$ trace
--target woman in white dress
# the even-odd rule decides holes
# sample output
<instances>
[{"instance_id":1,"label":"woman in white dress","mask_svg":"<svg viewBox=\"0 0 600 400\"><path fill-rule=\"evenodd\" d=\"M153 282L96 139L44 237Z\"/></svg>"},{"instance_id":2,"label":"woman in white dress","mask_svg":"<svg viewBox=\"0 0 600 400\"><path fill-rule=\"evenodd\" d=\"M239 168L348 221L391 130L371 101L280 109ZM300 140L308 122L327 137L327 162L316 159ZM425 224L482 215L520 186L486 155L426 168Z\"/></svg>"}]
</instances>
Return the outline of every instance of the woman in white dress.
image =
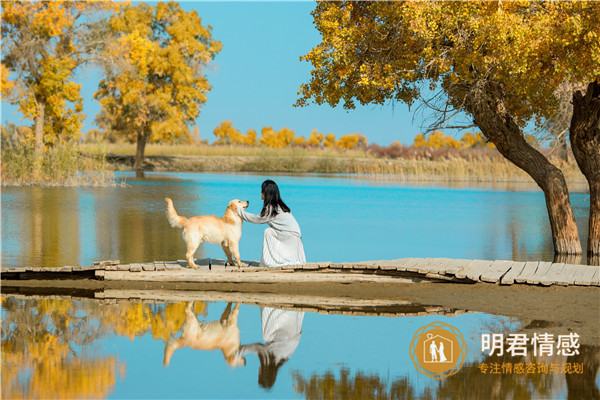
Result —
<instances>
[{"instance_id":1,"label":"woman in white dress","mask_svg":"<svg viewBox=\"0 0 600 400\"><path fill-rule=\"evenodd\" d=\"M263 207L259 215L252 214L239 207L237 211L243 220L257 224L262 224L266 223L270 226L264 230L264 234L262 254L260 265L264 267L277 267L287 265L301 265L306 263L300 228L296 220L288 207L281 198L278 186L273 180L267 180L262 183L261 190L261 198L264 202Z\"/></svg>"}]
</instances>

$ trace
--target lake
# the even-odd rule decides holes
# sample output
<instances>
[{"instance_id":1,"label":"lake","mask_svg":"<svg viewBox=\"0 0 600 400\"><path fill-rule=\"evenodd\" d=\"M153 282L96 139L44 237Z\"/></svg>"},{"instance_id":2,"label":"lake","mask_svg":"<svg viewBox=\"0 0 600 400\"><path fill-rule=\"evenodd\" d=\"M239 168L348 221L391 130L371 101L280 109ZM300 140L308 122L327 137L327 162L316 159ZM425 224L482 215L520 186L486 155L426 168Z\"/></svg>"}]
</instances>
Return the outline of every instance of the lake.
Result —
<instances>
[{"instance_id":1,"label":"lake","mask_svg":"<svg viewBox=\"0 0 600 400\"><path fill-rule=\"evenodd\" d=\"M343 262L412 257L439 257L488 260L509 259L517 261L552 261L554 257L550 227L543 195L540 190L488 184L456 187L437 185L402 184L344 177L276 176L282 195L301 226L307 261ZM88 265L98 260L118 259L124 263L178 260L185 258L185 249L180 230L170 227L165 216L165 197L171 197L179 214L186 216L210 214L222 216L230 199L250 200L249 212L259 213L261 208L260 185L266 176L242 174L148 173L146 179L137 179L131 173L120 173L119 177L127 183L127 187L105 188L2 188L2 262L4 266L45 266ZM263 226L245 223L239 251L243 260L260 260ZM585 253L589 207L589 194L573 192L571 201ZM224 258L220 247L208 244L198 248L197 257Z\"/></svg>"},{"instance_id":2,"label":"lake","mask_svg":"<svg viewBox=\"0 0 600 400\"><path fill-rule=\"evenodd\" d=\"M342 398L450 399L459 398L590 398L598 393L599 343L582 343L579 355L570 358L560 355L533 356L530 346L528 356L512 357L485 354L482 350L482 334L520 334L552 330L556 323L446 308L444 304L398 304L392 307L359 307L329 310L296 305L284 308L243 301L239 307L221 299L236 293L222 293L219 300L187 301L98 299L93 291L31 296L5 289L1 297L2 335L2 398L300 398L317 399ZM279 184L283 198L300 223L307 260L340 262L413 257L440 257L474 259L553 260L552 243L543 194L535 189L502 185L479 185L403 184L339 176L269 176ZM260 212L260 183L267 177L249 174L150 174L139 180L133 174L120 173L127 186L111 188L2 188L2 266L44 266L89 265L98 260L119 259L125 263L184 259L185 249L180 230L171 228L166 219L164 197L171 197L180 215L222 214L230 199L250 200L249 212ZM409 351L414 335L425 325L440 322L450 324L462 333L467 350L461 370L446 379L435 380L418 372ZM186 329L201 322L207 330L222 329L215 321L237 314L237 320L228 325L226 344L212 350L190 339ZM239 251L243 260L260 260L263 227L245 223ZM586 193L571 193L571 199L582 239L586 234L589 197ZM200 247L196 257L224 258L220 247L208 244ZM483 366L511 367L511 372L482 374ZM586 374L566 373L579 365ZM525 368L551 368L533 373Z\"/></svg>"}]
</instances>

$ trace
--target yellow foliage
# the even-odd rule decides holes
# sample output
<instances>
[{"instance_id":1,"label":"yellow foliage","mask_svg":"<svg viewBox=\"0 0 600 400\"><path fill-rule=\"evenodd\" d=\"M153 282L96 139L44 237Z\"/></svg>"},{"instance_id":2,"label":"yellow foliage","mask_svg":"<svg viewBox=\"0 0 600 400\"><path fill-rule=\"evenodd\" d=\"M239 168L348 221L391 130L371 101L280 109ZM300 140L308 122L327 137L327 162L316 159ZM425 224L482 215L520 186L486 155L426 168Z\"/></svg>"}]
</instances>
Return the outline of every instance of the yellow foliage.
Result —
<instances>
[{"instance_id":1,"label":"yellow foliage","mask_svg":"<svg viewBox=\"0 0 600 400\"><path fill-rule=\"evenodd\" d=\"M323 147L331 148L335 148L336 144L336 139L334 134L330 133L329 133L325 136L325 140L323 144L325 146Z\"/></svg>"},{"instance_id":2,"label":"yellow foliage","mask_svg":"<svg viewBox=\"0 0 600 400\"><path fill-rule=\"evenodd\" d=\"M217 144L239 144L253 146L256 144L256 133L253 129L248 130L247 135L242 134L241 132L234 127L232 121L222 121L214 130L213 132L218 139L214 142Z\"/></svg>"},{"instance_id":3,"label":"yellow foliage","mask_svg":"<svg viewBox=\"0 0 600 400\"><path fill-rule=\"evenodd\" d=\"M89 40L87 30L88 25L93 26L97 21L96 15L100 15L104 11L118 10L120 4L114 2L52 1L8 1L2 3L2 34L3 38L2 97L17 105L26 119L37 120L43 128L43 142L37 142L41 145L80 138L82 121L85 117L82 111L81 85L73 82L75 70L85 55L83 50ZM19 72L19 79L11 82L7 70Z\"/></svg>"},{"instance_id":4,"label":"yellow foliage","mask_svg":"<svg viewBox=\"0 0 600 400\"><path fill-rule=\"evenodd\" d=\"M310 137L306 140L306 144L312 147L321 147L323 143L324 139L324 135L320 132L315 129L312 129Z\"/></svg>"},{"instance_id":5,"label":"yellow foliage","mask_svg":"<svg viewBox=\"0 0 600 400\"><path fill-rule=\"evenodd\" d=\"M140 133L152 141L162 141L189 134L188 126L194 123L211 87L201 67L209 63L221 49L221 43L212 38L210 27L204 27L196 11L185 11L175 2L159 3L154 7L144 3L126 6L110 19L110 27L119 38L106 47L105 56L113 61L112 68L107 68L107 78L102 80L94 97L100 101L105 115L111 116L113 125L120 126L123 133L136 135ZM232 140L242 140L234 134Z\"/></svg>"},{"instance_id":6,"label":"yellow foliage","mask_svg":"<svg viewBox=\"0 0 600 400\"><path fill-rule=\"evenodd\" d=\"M299 136L295 137L292 143L293 145L297 146L301 146L305 144L306 143L306 139L302 136Z\"/></svg>"},{"instance_id":7,"label":"yellow foliage","mask_svg":"<svg viewBox=\"0 0 600 400\"><path fill-rule=\"evenodd\" d=\"M367 148L367 140L365 136L358 133L353 134L343 135L337 142L337 147L341 149Z\"/></svg>"},{"instance_id":8,"label":"yellow foliage","mask_svg":"<svg viewBox=\"0 0 600 400\"><path fill-rule=\"evenodd\" d=\"M427 146L427 140L423 134L420 134L415 136L413 145L415 146L413 147L422 147Z\"/></svg>"},{"instance_id":9,"label":"yellow foliage","mask_svg":"<svg viewBox=\"0 0 600 400\"><path fill-rule=\"evenodd\" d=\"M301 59L312 63L311 80L300 87L300 97L296 106L306 106L309 100L334 106L342 101L345 108L355 108L355 104L384 104L389 100L406 102L410 105L421 98L423 92L417 88L429 83L433 89L440 88L448 98L449 106L460 109L470 94L469 88L476 83L494 82L501 84L503 100L508 112L521 128L534 117L538 120L552 115L557 108L556 89L563 81L591 82L600 78L600 3L592 1L518 2L459 1L368 2L318 2L312 16L323 41Z\"/></svg>"},{"instance_id":10,"label":"yellow foliage","mask_svg":"<svg viewBox=\"0 0 600 400\"><path fill-rule=\"evenodd\" d=\"M259 143L268 147L275 148L282 148L288 146L294 139L295 135L294 131L285 127L276 132L274 131L272 127L263 127L261 131L261 138L259 139Z\"/></svg>"}]
</instances>

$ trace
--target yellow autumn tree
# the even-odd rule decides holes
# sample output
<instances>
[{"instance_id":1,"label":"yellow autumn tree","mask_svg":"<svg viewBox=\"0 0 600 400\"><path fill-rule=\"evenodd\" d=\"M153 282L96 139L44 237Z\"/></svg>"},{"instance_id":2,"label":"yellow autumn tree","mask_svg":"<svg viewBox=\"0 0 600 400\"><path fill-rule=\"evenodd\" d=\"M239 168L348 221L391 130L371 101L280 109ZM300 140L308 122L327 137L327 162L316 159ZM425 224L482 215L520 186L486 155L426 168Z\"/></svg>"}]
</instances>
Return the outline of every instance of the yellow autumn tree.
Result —
<instances>
[{"instance_id":1,"label":"yellow autumn tree","mask_svg":"<svg viewBox=\"0 0 600 400\"><path fill-rule=\"evenodd\" d=\"M330 133L329 132L326 136L325 134L325 139L323 143L323 146L327 148L335 148L336 144L336 138L334 134Z\"/></svg>"},{"instance_id":2,"label":"yellow autumn tree","mask_svg":"<svg viewBox=\"0 0 600 400\"><path fill-rule=\"evenodd\" d=\"M336 143L337 147L341 149L350 149L361 148L363 149L367 147L367 139L364 135L357 133L353 133L355 134L350 134L341 136L340 138Z\"/></svg>"},{"instance_id":3,"label":"yellow autumn tree","mask_svg":"<svg viewBox=\"0 0 600 400\"><path fill-rule=\"evenodd\" d=\"M252 146L256 145L256 133L253 129L249 129L246 136L234 127L232 121L222 121L214 130L213 132L216 137L215 144L238 144Z\"/></svg>"},{"instance_id":4,"label":"yellow autumn tree","mask_svg":"<svg viewBox=\"0 0 600 400\"><path fill-rule=\"evenodd\" d=\"M590 186L590 246L593 254L600 253L600 173L600 110L600 44L600 3L588 1L570 2L523 1L515 2L378 2L324 1L318 3L312 14L323 41L302 58L313 65L310 81L301 86L298 106L307 105L309 100L334 106L341 102L347 110L355 108L355 104L384 104L390 100L429 107L437 122L432 128L442 128L458 112L464 112L503 156L529 174L544 192L556 254L581 254L581 245L563 173L526 141L522 128L532 119L538 122L552 115L558 107L556 88L565 81L589 83L586 94L579 90L573 93L574 107L571 140L574 148L581 149L578 163Z\"/></svg>"},{"instance_id":5,"label":"yellow autumn tree","mask_svg":"<svg viewBox=\"0 0 600 400\"><path fill-rule=\"evenodd\" d=\"M294 139L295 135L294 131L285 127L278 131L274 131L272 127L263 127L261 130L261 137L259 140L259 144L264 145L268 147L275 148L282 148L288 146Z\"/></svg>"},{"instance_id":6,"label":"yellow autumn tree","mask_svg":"<svg viewBox=\"0 0 600 400\"><path fill-rule=\"evenodd\" d=\"M306 140L306 144L311 147L320 147L322 146L324 141L324 134L315 129L312 129L310 137Z\"/></svg>"},{"instance_id":7,"label":"yellow autumn tree","mask_svg":"<svg viewBox=\"0 0 600 400\"><path fill-rule=\"evenodd\" d=\"M95 94L106 114L113 116L115 124L127 128L135 137L137 145L134 166L135 171L142 171L146 142L158 141L187 133L197 117L211 87L205 75L205 66L210 63L222 47L221 43L213 39L210 26L204 26L196 11L185 11L174 1L153 6L143 3L127 6L110 20L110 27L118 38L105 50L105 57L112 62L105 64L106 77L100 82L99 89Z\"/></svg>"},{"instance_id":8,"label":"yellow autumn tree","mask_svg":"<svg viewBox=\"0 0 600 400\"><path fill-rule=\"evenodd\" d=\"M108 1L2 1L2 69L3 87L13 86L10 92L3 91L2 96L11 103L18 105L25 118L33 121L34 131L34 177L40 172L42 157L45 145L61 140L79 138L81 123L85 117L82 112L82 99L80 95L80 85L74 81L74 74L77 67L91 60L105 41L98 39L107 37L102 21L106 11L115 11L121 6L117 3ZM8 71L15 72L9 78Z\"/></svg>"},{"instance_id":9,"label":"yellow autumn tree","mask_svg":"<svg viewBox=\"0 0 600 400\"><path fill-rule=\"evenodd\" d=\"M298 136L296 137L295 137L292 143L292 145L297 146L303 146L306 144L306 140L304 136Z\"/></svg>"}]
</instances>

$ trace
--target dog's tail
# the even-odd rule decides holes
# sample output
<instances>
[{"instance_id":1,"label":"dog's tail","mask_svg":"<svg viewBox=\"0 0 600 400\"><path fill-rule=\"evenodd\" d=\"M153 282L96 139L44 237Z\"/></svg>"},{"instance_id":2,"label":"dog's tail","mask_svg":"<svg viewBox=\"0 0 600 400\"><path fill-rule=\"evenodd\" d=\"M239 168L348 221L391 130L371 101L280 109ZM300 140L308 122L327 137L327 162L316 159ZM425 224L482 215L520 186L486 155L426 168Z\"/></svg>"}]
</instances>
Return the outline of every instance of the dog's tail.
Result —
<instances>
[{"instance_id":1,"label":"dog's tail","mask_svg":"<svg viewBox=\"0 0 600 400\"><path fill-rule=\"evenodd\" d=\"M167 203L167 210L166 214L169 222L172 227L176 227L183 228L187 225L188 219L184 217L178 215L176 211L170 198L164 198Z\"/></svg>"}]
</instances>

